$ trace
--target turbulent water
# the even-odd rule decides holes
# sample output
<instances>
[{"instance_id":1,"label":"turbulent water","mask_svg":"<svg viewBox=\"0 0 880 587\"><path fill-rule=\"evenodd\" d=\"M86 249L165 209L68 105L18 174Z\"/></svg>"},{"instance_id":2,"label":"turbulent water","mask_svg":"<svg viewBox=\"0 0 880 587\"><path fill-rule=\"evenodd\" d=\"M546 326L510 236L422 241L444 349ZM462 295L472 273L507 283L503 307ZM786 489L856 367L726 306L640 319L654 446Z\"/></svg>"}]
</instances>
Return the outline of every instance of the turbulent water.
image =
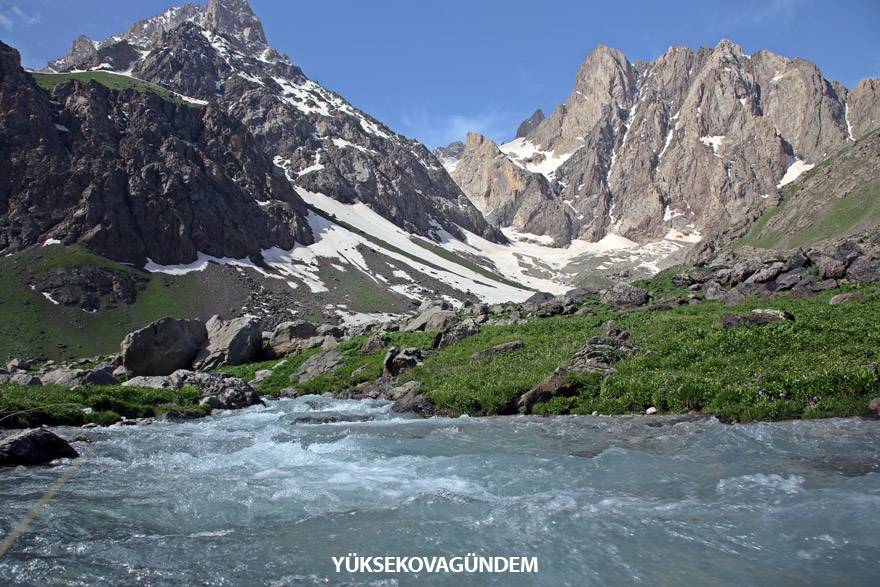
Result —
<instances>
[{"instance_id":1,"label":"turbulent water","mask_svg":"<svg viewBox=\"0 0 880 587\"><path fill-rule=\"evenodd\" d=\"M711 419L684 422L661 418L495 418L411 420L391 417L388 404L306 397L183 424L168 423L93 431L92 452L0 563L0 585L339 585L634 585L880 585L880 423L855 419L728 426ZM446 556L465 555L538 557L537 574L336 574L331 556L362 555ZM0 528L10 529L70 463L58 466L0 471Z\"/></svg>"}]
</instances>

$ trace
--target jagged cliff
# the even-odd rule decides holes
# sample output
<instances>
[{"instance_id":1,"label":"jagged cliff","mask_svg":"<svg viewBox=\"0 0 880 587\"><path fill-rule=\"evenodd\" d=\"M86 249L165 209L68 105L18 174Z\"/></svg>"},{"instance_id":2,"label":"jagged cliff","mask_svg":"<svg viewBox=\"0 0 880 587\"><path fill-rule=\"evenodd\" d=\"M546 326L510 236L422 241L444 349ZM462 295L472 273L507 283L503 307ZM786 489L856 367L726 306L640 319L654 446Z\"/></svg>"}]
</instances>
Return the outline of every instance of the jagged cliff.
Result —
<instances>
[{"instance_id":1,"label":"jagged cliff","mask_svg":"<svg viewBox=\"0 0 880 587\"><path fill-rule=\"evenodd\" d=\"M723 41L713 48L673 47L653 62L630 62L620 51L602 46L594 48L580 68L570 98L526 134L498 147L507 157L487 157L481 140L470 141L455 167L453 177L478 206L497 227L509 223L519 231L550 236L561 246L576 238L598 240L611 232L641 242L664 237L671 231L705 235L758 216L779 200L779 187L877 125L879 102L877 80L862 81L853 91L825 78L814 64L761 51L749 55L731 41ZM473 178L505 175L510 161L524 172L515 186L502 181L488 185ZM520 202L529 207L535 199L558 202L545 208L547 214L530 214L527 221L514 210ZM524 194L519 187L526 184L533 186Z\"/></svg>"}]
</instances>

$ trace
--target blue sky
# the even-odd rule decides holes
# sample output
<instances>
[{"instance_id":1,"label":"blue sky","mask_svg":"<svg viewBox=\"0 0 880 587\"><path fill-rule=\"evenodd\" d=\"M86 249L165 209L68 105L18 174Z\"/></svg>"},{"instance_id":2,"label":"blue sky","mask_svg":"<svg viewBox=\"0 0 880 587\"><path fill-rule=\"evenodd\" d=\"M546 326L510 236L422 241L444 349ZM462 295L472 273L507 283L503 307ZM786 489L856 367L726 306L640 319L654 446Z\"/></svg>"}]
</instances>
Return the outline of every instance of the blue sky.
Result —
<instances>
[{"instance_id":1,"label":"blue sky","mask_svg":"<svg viewBox=\"0 0 880 587\"><path fill-rule=\"evenodd\" d=\"M816 62L826 76L851 87L864 77L880 77L880 0L776 0L624 2L620 1L450 0L441 1L369 0L306 1L251 0L251 5L264 24L269 41L304 69L305 73L405 135L419 139L431 147L463 137L466 130L477 130L499 141L511 137L519 122L540 106L547 114L570 93L577 69L591 48L600 43L619 48L632 60L657 58L669 45L714 46L721 38L731 38L750 52L763 49ZM26 66L37 67L65 52L78 33L101 39L126 29L135 20L156 14L177 3L173 0L0 0L0 39L20 49Z\"/></svg>"}]
</instances>

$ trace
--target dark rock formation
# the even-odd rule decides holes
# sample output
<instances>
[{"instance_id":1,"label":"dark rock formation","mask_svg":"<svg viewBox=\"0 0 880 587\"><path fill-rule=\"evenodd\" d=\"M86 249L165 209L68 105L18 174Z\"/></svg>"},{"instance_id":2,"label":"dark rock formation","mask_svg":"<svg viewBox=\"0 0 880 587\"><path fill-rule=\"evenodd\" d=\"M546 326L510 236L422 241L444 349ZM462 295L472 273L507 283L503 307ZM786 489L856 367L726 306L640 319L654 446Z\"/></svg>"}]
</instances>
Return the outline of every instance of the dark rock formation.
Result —
<instances>
[{"instance_id":1,"label":"dark rock formation","mask_svg":"<svg viewBox=\"0 0 880 587\"><path fill-rule=\"evenodd\" d=\"M0 466L36 465L45 464L60 458L75 458L79 456L78 452L65 440L47 429L39 428L37 429L28 429L17 432L0 439Z\"/></svg>"},{"instance_id":2,"label":"dark rock formation","mask_svg":"<svg viewBox=\"0 0 880 587\"><path fill-rule=\"evenodd\" d=\"M195 262L199 253L219 257L262 259L261 251L271 247L292 248L295 242L311 243L311 235L302 215L303 204L284 176L240 122L215 105L193 107L134 90L113 91L95 82L68 82L57 87L49 97L21 67L17 51L0 44L0 173L5 180L0 188L0 250L10 253L54 237L66 244L79 243L108 258L141 266L149 260L162 264Z\"/></svg>"},{"instance_id":3,"label":"dark rock formation","mask_svg":"<svg viewBox=\"0 0 880 587\"><path fill-rule=\"evenodd\" d=\"M179 369L191 369L195 357L207 342L207 332L204 324L197 320L179 320L171 318L163 318L143 328L128 334L123 340L120 347L121 364L134 375L156 376L169 375Z\"/></svg>"}]
</instances>

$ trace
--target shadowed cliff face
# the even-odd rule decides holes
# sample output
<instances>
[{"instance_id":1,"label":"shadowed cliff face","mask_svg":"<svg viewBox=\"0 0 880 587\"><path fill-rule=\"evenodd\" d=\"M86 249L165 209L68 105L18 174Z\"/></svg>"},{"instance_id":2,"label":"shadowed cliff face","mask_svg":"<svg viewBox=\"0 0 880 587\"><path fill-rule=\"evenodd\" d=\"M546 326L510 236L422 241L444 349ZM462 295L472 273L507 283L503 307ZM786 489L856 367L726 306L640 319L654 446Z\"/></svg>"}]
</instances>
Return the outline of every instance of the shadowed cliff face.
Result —
<instances>
[{"instance_id":1,"label":"shadowed cliff face","mask_svg":"<svg viewBox=\"0 0 880 587\"><path fill-rule=\"evenodd\" d=\"M214 106L196 107L164 99L151 92L113 91L95 82L70 81L57 87L51 96L37 86L31 76L22 70L17 51L0 43L0 173L4 178L0 194L0 249L8 253L51 239L81 244L110 259L142 265L148 258L161 264L194 262L198 252L219 257L260 259L260 251L274 246L292 248L295 242L309 243L313 240L303 216L304 205L282 173L261 150L253 137L238 120Z\"/></svg>"},{"instance_id":2,"label":"shadowed cliff face","mask_svg":"<svg viewBox=\"0 0 880 587\"><path fill-rule=\"evenodd\" d=\"M260 148L287 172L292 182L309 191L320 192L346 203L364 202L381 215L408 231L439 240L445 232L463 238L462 228L497 242L504 242L503 234L486 222L437 160L423 145L392 132L380 122L351 106L341 97L308 79L298 67L267 44L261 25L245 0L211 0L206 7L187 5L135 25L129 32L99 43L88 43L79 39L69 55L48 65L57 72L101 66L95 53L127 42L141 51L138 59L126 65L135 77L157 83L186 96L215 103L247 126L253 133ZM113 61L112 70L121 70Z\"/></svg>"},{"instance_id":3,"label":"shadowed cliff face","mask_svg":"<svg viewBox=\"0 0 880 587\"><path fill-rule=\"evenodd\" d=\"M676 46L654 61L630 63L620 51L601 46L593 50L580 68L572 94L551 115L512 142L498 147L507 157L486 157L481 150L468 149L456 164L454 177L472 200L492 203L482 211L499 227L513 220L517 206L541 198L564 203L570 228L561 235L558 222L548 230L543 220L513 226L528 233L552 236L561 245L576 237L596 240L611 232L640 242L662 237L672 230L705 234L758 216L778 199L778 184L793 177L791 171L820 161L880 124L880 99L876 80L862 82L852 91L824 78L814 64L762 51L749 55L729 40L696 51ZM493 183L488 194L485 185L472 179L506 174L507 159L519 166L523 174L542 175L524 195L520 187L528 181Z\"/></svg>"}]
</instances>

